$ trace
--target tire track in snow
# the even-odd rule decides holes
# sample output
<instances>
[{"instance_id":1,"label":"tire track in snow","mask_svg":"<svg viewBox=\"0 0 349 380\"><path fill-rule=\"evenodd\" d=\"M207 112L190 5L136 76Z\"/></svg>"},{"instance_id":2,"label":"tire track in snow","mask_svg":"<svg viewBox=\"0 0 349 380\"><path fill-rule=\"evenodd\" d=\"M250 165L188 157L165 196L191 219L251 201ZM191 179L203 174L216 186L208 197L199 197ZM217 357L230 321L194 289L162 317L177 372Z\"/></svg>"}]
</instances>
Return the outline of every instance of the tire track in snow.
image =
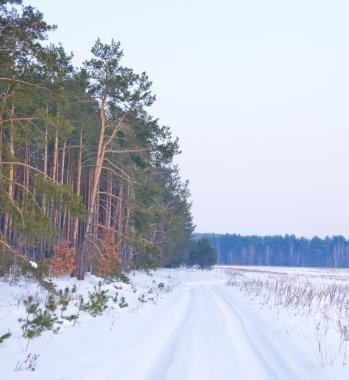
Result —
<instances>
[{"instance_id":1,"label":"tire track in snow","mask_svg":"<svg viewBox=\"0 0 349 380\"><path fill-rule=\"evenodd\" d=\"M217 291L212 289L212 291L216 299L217 306L221 311L225 318L225 328L228 336L235 344L236 349L234 354L240 357L241 362L245 369L245 373L243 379L263 379L267 380L272 379L279 379L272 368L268 364L260 353L255 347L254 339L250 336L241 318L231 306Z\"/></svg>"},{"instance_id":2,"label":"tire track in snow","mask_svg":"<svg viewBox=\"0 0 349 380\"><path fill-rule=\"evenodd\" d=\"M177 289L162 305L158 305L158 308L152 308L147 316L143 315L147 320L148 329L144 329L145 324L138 324L137 316L133 316L134 328L128 332L124 331L115 342L115 349L108 352L100 350L101 359L105 364L102 368L98 367L86 376L86 380L103 379L109 378L110 373L116 373L118 380L144 380L149 378L148 374L154 368L159 368L160 372L163 365L159 359L173 337L182 324L186 322L190 309L189 305L191 300L189 292L182 292ZM128 349L121 350L120 347L132 347L132 355ZM115 331L122 329L121 322L115 327ZM126 324L129 328L133 325ZM175 310L170 309L175 306ZM123 371L119 372L122 367ZM118 351L118 355L114 354Z\"/></svg>"},{"instance_id":3,"label":"tire track in snow","mask_svg":"<svg viewBox=\"0 0 349 380\"><path fill-rule=\"evenodd\" d=\"M250 364L248 364L248 368L241 365L241 358L237 355L238 351L237 347L226 332L226 325L225 316L220 308L217 304L216 298L211 289L212 285L199 283L193 283L190 290L191 296L191 301L188 307L190 308L187 321L180 326L172 340L167 342L168 349L162 354L158 361L162 363L160 368L156 366L147 379L152 380L191 380L234 379L239 380L256 378L261 379L259 370L258 377L254 371L255 377L251 377Z\"/></svg>"},{"instance_id":4,"label":"tire track in snow","mask_svg":"<svg viewBox=\"0 0 349 380\"><path fill-rule=\"evenodd\" d=\"M185 287L186 291L189 295L190 299L187 304L185 313L186 317L182 320L181 324L176 326L171 335L164 343L164 347L160 355L156 358L156 362L154 367L150 371L150 373L145 377L150 380L164 380L168 369L175 360L175 355L177 348L178 340L185 339L185 334L182 333L193 326L194 319L193 321L193 299L192 290Z\"/></svg>"},{"instance_id":5,"label":"tire track in snow","mask_svg":"<svg viewBox=\"0 0 349 380\"><path fill-rule=\"evenodd\" d=\"M117 373L119 380L202 380L248 380L299 379L289 371L290 363L284 363L285 359L278 353L267 338L258 333L259 316L254 322L254 328L250 329L250 324L245 323L244 315L235 304L233 298L225 291L226 287L223 283L200 281L185 284L168 300L167 305L159 305L159 309L153 309L147 318L149 329L140 329L134 317L135 327L130 333L123 335L117 343L119 347L125 346L133 347L132 357L128 350L120 351L117 356L111 351L104 359L106 366L95 371L91 371L85 379L107 378L110 373ZM120 368L124 369L120 374Z\"/></svg>"},{"instance_id":6,"label":"tire track in snow","mask_svg":"<svg viewBox=\"0 0 349 380\"><path fill-rule=\"evenodd\" d=\"M297 379L299 378L290 367L292 367L292 362L283 357L279 350L274 347L268 338L260 333L260 323L257 327L258 331L248 328L244 319L235 306L232 299L221 289L214 287L212 290L216 296L218 305L226 316L227 331L233 340L237 335L242 339L239 342L243 341L250 346L250 350L258 360L267 373L266 379L278 379L282 380L289 379ZM249 362L251 358L251 354L246 353Z\"/></svg>"},{"instance_id":7,"label":"tire track in snow","mask_svg":"<svg viewBox=\"0 0 349 380\"><path fill-rule=\"evenodd\" d=\"M290 365L275 349L265 336L261 341L261 335L254 335L247 327L242 317L236 309L231 299L224 292L222 288L214 284L193 283L187 290L190 294L190 301L187 305L187 318L178 327L166 342L166 348L159 357L156 365L146 378L148 380L201 380L223 379L249 380L296 379L299 378L290 371Z\"/></svg>"}]
</instances>

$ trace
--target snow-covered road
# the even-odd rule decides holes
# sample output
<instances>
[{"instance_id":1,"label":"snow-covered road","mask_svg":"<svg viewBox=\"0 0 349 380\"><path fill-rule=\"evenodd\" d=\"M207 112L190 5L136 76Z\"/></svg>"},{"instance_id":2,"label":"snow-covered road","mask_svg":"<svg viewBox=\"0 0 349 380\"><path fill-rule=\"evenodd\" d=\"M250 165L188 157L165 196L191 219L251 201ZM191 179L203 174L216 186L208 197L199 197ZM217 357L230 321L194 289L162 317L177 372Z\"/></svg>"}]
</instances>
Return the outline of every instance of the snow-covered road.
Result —
<instances>
[{"instance_id":1,"label":"snow-covered road","mask_svg":"<svg viewBox=\"0 0 349 380\"><path fill-rule=\"evenodd\" d=\"M275 326L261 315L253 313L242 298L233 294L232 289L226 287L223 281L207 281L187 282L171 299L170 306L156 311L156 324L145 332L139 331L136 325L132 332L135 340L141 335L141 343L136 343L134 360L127 355L118 358L112 363L117 368L129 368L120 379L178 380L207 379L265 380L270 379L302 379L307 370L311 371L313 367L303 359L298 349L283 343L278 345L268 338L268 333L275 333Z\"/></svg>"},{"instance_id":2,"label":"snow-covered road","mask_svg":"<svg viewBox=\"0 0 349 380\"><path fill-rule=\"evenodd\" d=\"M173 327L170 339L163 341L163 351L157 359L161 366L156 365L150 369L148 379L156 380L171 379L295 379L284 359L279 355L275 355L277 351L271 346L269 341L257 331L246 327L242 313L234 306L235 302L223 284L213 283L191 282L185 287L182 296L187 299L185 306L182 311L182 322Z\"/></svg>"},{"instance_id":3,"label":"snow-covered road","mask_svg":"<svg viewBox=\"0 0 349 380\"><path fill-rule=\"evenodd\" d=\"M35 372L22 371L9 373L4 379L97 380L223 380L228 379L245 380L265 380L274 379L287 380L330 379L334 373L336 380L347 379L346 371L330 368L319 369L314 364L314 355L304 343L304 337L297 340L285 333L284 318L251 302L234 288L226 285L226 276L218 271L210 272L200 272L178 273L179 284L156 305L148 304L134 312L122 315L115 320L109 316L87 320L76 327L39 341L31 347L32 352L40 352L40 361Z\"/></svg>"},{"instance_id":4,"label":"snow-covered road","mask_svg":"<svg viewBox=\"0 0 349 380\"><path fill-rule=\"evenodd\" d=\"M109 374L123 367L123 372L118 374L118 379L129 380L223 380L228 379L245 380L269 380L328 379L331 373L336 373L336 379L347 379L346 371L334 372L314 367L313 357L305 347L295 344L289 339L283 339L284 334L282 321L271 320L269 313L257 309L239 294L225 284L225 280L212 278L206 272L205 276L198 274L196 280L184 282L163 303L146 315L149 320L149 325L145 319L141 325L136 321L124 337L119 337L118 347L132 346L131 351L121 354L111 353L110 364L102 373L99 368L88 378L93 379L99 376L106 380Z\"/></svg>"}]
</instances>

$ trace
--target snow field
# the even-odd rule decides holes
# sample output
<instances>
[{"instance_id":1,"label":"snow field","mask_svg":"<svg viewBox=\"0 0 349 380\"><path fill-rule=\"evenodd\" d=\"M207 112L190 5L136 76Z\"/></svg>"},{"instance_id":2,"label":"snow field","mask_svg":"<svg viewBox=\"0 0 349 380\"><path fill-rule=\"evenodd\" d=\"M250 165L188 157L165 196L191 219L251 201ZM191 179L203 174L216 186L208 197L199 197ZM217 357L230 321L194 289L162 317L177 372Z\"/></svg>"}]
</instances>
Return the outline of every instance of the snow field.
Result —
<instances>
[{"instance_id":1,"label":"snow field","mask_svg":"<svg viewBox=\"0 0 349 380\"><path fill-rule=\"evenodd\" d=\"M26 317L23 301L30 295L42 306L47 299L49 293L35 283L22 280L16 284L0 281L0 335L10 331L12 336L0 345L0 374L5 373L9 379L26 378L41 379L39 371L46 368L47 372L42 379L47 379L49 373L53 372L56 365L60 368L57 373L62 372L62 365L69 367L80 360L92 363L96 348L95 342L99 342L103 352L106 347L101 340L106 334L110 335L121 318L137 317L142 310L155 305L178 284L178 278L172 277L173 273L157 273L156 279L153 273L148 274L140 272L134 275L130 274L131 284L126 284L121 282L103 283L102 290L108 290L109 295L114 296L118 293L118 300L123 296L129 306L121 308L115 303L109 300L108 307L102 316L92 317L86 312L80 312L79 319L75 322L64 321L57 335L45 330L40 336L29 341L22 336L22 332L18 319ZM65 314L77 313L80 295L87 301L89 292L93 292L102 279L94 276L87 276L85 281L78 281L72 277L53 279L57 289L72 288L75 284L77 291L73 297ZM39 355L38 359L32 363L36 371L27 370L29 362L26 362L28 355L34 356ZM79 356L85 351L85 347L89 349L93 355ZM78 371L72 378L81 379ZM53 364L52 358L59 360ZM92 369L87 367L88 372Z\"/></svg>"},{"instance_id":2,"label":"snow field","mask_svg":"<svg viewBox=\"0 0 349 380\"><path fill-rule=\"evenodd\" d=\"M341 269L337 270L322 269L284 268L262 268L234 267L227 271L229 278L227 284L237 289L251 301L284 317L286 322L285 331L290 334L303 336L307 344L311 346L316 358L317 366L321 368L329 366L349 366L349 271Z\"/></svg>"},{"instance_id":3,"label":"snow field","mask_svg":"<svg viewBox=\"0 0 349 380\"><path fill-rule=\"evenodd\" d=\"M44 302L48 294L35 284L23 283L12 285L0 281L0 334L10 329L13 336L0 345L0 378L8 380L26 379L45 380L207 380L254 380L285 379L348 380L348 365L343 360L347 343L342 336L342 349L338 346L340 336L333 318L338 316L344 324L347 310L339 301L346 294L347 273L334 271L307 271L279 268L230 268L207 271L181 269L177 270L159 270L148 275L138 272L130 276L131 284L115 283L103 284L102 289L108 289L111 295L118 291L119 298L124 296L129 307L122 308L110 301L109 308L100 316L94 318L84 311L76 324L65 321L57 335L48 331L31 341L26 351L27 340L23 338L17 319L24 316L23 300L32 293L38 301ZM72 287L75 283L78 288L76 299L80 294L86 297L101 280L90 275L85 281L79 282L70 278L54 280L58 288ZM298 302L288 295L294 288L297 295L302 287L306 288L305 296ZM336 297L326 309L329 299L325 289L334 285ZM325 330L315 328L322 319L328 322L325 338L321 335ZM329 363L321 363L317 346L320 337L323 360L334 357ZM35 367L34 371L27 370L25 361L30 353ZM309 302L305 302L311 288L315 293ZM324 309L328 318L323 317Z\"/></svg>"}]
</instances>

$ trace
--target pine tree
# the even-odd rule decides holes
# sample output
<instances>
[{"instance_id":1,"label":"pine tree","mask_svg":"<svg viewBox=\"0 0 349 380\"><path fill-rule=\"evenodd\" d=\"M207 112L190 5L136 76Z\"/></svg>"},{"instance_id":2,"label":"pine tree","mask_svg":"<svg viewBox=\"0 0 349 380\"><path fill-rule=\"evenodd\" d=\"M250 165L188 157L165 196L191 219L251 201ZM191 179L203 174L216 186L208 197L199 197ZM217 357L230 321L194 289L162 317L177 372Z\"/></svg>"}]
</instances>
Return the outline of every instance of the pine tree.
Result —
<instances>
[{"instance_id":1,"label":"pine tree","mask_svg":"<svg viewBox=\"0 0 349 380\"><path fill-rule=\"evenodd\" d=\"M104 44L98 39L92 49L93 57L80 69L74 69L71 63L72 56L67 54L62 46L42 45L47 36L56 27L46 24L41 13L32 7L22 5L22 0L8 0L0 2L0 87L1 98L0 117L0 247L0 255L11 266L20 256L22 261L27 257L43 260L51 258L49 262L54 264L57 247L69 247L69 269L75 266L78 277L82 280L87 269L106 276L124 269L153 267L159 265L173 266L184 262L188 254L189 241L193 228L187 184L182 183L172 158L179 153L178 139L172 139L170 128L159 126L158 121L148 114L147 109L155 100L149 79L145 73L137 74L121 64L123 54L118 41Z\"/></svg>"}]
</instances>

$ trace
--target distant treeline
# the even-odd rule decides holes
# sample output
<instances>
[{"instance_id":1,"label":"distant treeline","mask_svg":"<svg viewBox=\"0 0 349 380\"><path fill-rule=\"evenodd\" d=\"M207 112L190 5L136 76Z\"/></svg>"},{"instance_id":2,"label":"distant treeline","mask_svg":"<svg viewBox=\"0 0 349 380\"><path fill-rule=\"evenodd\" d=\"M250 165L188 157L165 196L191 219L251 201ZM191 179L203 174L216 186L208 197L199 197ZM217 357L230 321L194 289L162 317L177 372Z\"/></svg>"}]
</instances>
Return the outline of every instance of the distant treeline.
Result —
<instances>
[{"instance_id":1,"label":"distant treeline","mask_svg":"<svg viewBox=\"0 0 349 380\"><path fill-rule=\"evenodd\" d=\"M235 234L211 234L196 234L197 238L207 237L213 246L216 248L219 264L236 265L260 265L283 266L318 267L349 267L349 241L342 236L327 237L323 239L316 236L311 239L303 238L298 238L293 235L279 236L243 236Z\"/></svg>"}]
</instances>

